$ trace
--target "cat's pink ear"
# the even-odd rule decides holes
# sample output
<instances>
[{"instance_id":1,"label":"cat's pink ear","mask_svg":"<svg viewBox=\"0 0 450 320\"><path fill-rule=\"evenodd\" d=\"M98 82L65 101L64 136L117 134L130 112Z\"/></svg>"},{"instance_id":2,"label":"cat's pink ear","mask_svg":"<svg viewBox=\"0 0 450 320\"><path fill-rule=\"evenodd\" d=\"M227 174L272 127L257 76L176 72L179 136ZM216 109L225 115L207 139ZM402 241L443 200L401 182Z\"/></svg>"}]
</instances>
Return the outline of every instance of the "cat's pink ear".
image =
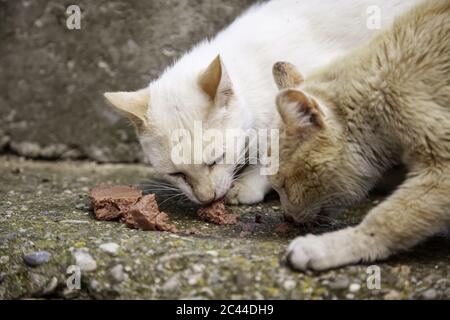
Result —
<instances>
[{"instance_id":1,"label":"cat's pink ear","mask_svg":"<svg viewBox=\"0 0 450 320\"><path fill-rule=\"evenodd\" d=\"M130 119L139 129L142 125L146 125L148 121L147 114L149 103L150 96L148 87L147 88L133 92L109 92L104 94L107 100L118 110Z\"/></svg>"},{"instance_id":2,"label":"cat's pink ear","mask_svg":"<svg viewBox=\"0 0 450 320\"><path fill-rule=\"evenodd\" d=\"M230 77L219 54L207 68L199 77L199 85L202 90L209 96L210 100L221 106L226 106L233 94L233 89Z\"/></svg>"},{"instance_id":3,"label":"cat's pink ear","mask_svg":"<svg viewBox=\"0 0 450 320\"><path fill-rule=\"evenodd\" d=\"M283 121L287 128L294 132L294 131L298 132L299 130L315 128L318 129L322 129L325 125L323 119L323 115L316 101L312 98L307 97L302 91L290 89L281 91L277 97L277 105L278 111Z\"/></svg>"},{"instance_id":4,"label":"cat's pink ear","mask_svg":"<svg viewBox=\"0 0 450 320\"><path fill-rule=\"evenodd\" d=\"M288 62L278 62L274 64L272 72L274 79L277 86L280 90L290 88L294 88L298 86L304 82L304 78L303 76L294 65Z\"/></svg>"}]
</instances>

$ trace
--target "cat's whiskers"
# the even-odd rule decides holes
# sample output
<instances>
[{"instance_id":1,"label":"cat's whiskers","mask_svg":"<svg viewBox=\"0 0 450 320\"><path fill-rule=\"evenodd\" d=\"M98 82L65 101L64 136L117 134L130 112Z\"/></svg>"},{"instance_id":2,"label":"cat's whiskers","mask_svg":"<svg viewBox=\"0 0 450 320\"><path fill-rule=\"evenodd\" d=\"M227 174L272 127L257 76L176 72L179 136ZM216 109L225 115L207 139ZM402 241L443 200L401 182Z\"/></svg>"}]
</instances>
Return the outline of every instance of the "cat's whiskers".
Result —
<instances>
[{"instance_id":1,"label":"cat's whiskers","mask_svg":"<svg viewBox=\"0 0 450 320\"><path fill-rule=\"evenodd\" d=\"M178 194L171 196L164 200L160 203L159 202L159 207L163 206L164 204L170 200L175 199L179 197L187 196L183 193L179 193L181 194Z\"/></svg>"}]
</instances>

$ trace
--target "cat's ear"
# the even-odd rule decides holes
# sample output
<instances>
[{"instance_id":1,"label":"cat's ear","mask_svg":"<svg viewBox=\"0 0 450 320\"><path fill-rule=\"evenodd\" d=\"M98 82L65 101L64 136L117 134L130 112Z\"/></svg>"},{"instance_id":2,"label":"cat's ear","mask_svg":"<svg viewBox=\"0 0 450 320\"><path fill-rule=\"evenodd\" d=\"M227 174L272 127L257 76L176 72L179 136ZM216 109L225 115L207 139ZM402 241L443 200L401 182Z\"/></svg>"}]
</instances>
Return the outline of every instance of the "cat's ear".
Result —
<instances>
[{"instance_id":1,"label":"cat's ear","mask_svg":"<svg viewBox=\"0 0 450 320\"><path fill-rule=\"evenodd\" d=\"M323 114L315 100L306 96L302 91L290 89L279 92L277 99L277 108L282 120L290 132L299 133L307 129L320 129L324 128Z\"/></svg>"},{"instance_id":2,"label":"cat's ear","mask_svg":"<svg viewBox=\"0 0 450 320\"><path fill-rule=\"evenodd\" d=\"M148 121L147 114L150 96L149 89L145 88L134 92L108 92L103 94L109 102L117 109L126 116L139 128L147 124Z\"/></svg>"},{"instance_id":3,"label":"cat's ear","mask_svg":"<svg viewBox=\"0 0 450 320\"><path fill-rule=\"evenodd\" d=\"M274 79L277 86L280 90L290 88L294 88L298 86L304 82L304 78L303 76L294 65L288 62L278 62L274 64L272 72Z\"/></svg>"},{"instance_id":4,"label":"cat's ear","mask_svg":"<svg viewBox=\"0 0 450 320\"><path fill-rule=\"evenodd\" d=\"M233 95L233 88L231 80L225 66L222 61L222 60L219 54L207 68L199 77L199 85L202 90L209 96L210 100L221 106L226 106L230 99Z\"/></svg>"}]
</instances>

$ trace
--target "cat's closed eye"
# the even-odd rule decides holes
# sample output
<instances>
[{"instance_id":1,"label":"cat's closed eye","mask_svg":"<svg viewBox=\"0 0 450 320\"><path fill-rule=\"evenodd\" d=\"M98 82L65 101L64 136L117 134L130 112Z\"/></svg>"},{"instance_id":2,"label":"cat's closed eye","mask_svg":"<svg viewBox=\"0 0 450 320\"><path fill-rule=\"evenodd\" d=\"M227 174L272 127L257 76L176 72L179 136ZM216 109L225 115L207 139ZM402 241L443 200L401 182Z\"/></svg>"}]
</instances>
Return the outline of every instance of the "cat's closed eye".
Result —
<instances>
[{"instance_id":1,"label":"cat's closed eye","mask_svg":"<svg viewBox=\"0 0 450 320\"><path fill-rule=\"evenodd\" d=\"M222 154L221 156L217 158L213 161L211 163L207 163L207 166L212 167L213 167L218 164L223 164L223 161L225 157L225 154Z\"/></svg>"},{"instance_id":2,"label":"cat's closed eye","mask_svg":"<svg viewBox=\"0 0 450 320\"><path fill-rule=\"evenodd\" d=\"M173 177L180 178L184 180L186 180L186 178L187 178L185 174L181 172L176 172L174 173L170 173L169 175Z\"/></svg>"}]
</instances>

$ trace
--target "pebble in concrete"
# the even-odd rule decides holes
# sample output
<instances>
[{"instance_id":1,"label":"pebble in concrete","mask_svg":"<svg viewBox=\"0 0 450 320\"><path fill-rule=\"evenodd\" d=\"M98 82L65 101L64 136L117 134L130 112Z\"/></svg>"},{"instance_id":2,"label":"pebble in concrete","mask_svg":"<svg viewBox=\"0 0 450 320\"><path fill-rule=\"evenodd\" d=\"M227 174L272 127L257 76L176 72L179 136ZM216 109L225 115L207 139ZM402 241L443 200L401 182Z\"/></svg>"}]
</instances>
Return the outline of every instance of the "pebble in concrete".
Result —
<instances>
[{"instance_id":1,"label":"pebble in concrete","mask_svg":"<svg viewBox=\"0 0 450 320\"><path fill-rule=\"evenodd\" d=\"M120 248L118 244L114 243L110 242L112 243L105 243L100 245L99 248L103 251L107 253L112 255L116 255L118 253L119 249Z\"/></svg>"},{"instance_id":2,"label":"pebble in concrete","mask_svg":"<svg viewBox=\"0 0 450 320\"><path fill-rule=\"evenodd\" d=\"M35 251L37 252L32 252L24 255L23 259L27 265L34 267L41 265L49 261L51 257L50 253L46 251Z\"/></svg>"},{"instance_id":3,"label":"pebble in concrete","mask_svg":"<svg viewBox=\"0 0 450 320\"><path fill-rule=\"evenodd\" d=\"M119 265L114 266L110 271L110 274L112 278L115 282L120 283L128 279L128 275L124 272L124 270L123 266L119 264Z\"/></svg>"},{"instance_id":4,"label":"pebble in concrete","mask_svg":"<svg viewBox=\"0 0 450 320\"><path fill-rule=\"evenodd\" d=\"M76 263L80 268L83 271L92 271L96 270L97 266L96 262L89 253L83 250L77 250L79 251L75 251L73 255L74 255L76 262Z\"/></svg>"}]
</instances>

